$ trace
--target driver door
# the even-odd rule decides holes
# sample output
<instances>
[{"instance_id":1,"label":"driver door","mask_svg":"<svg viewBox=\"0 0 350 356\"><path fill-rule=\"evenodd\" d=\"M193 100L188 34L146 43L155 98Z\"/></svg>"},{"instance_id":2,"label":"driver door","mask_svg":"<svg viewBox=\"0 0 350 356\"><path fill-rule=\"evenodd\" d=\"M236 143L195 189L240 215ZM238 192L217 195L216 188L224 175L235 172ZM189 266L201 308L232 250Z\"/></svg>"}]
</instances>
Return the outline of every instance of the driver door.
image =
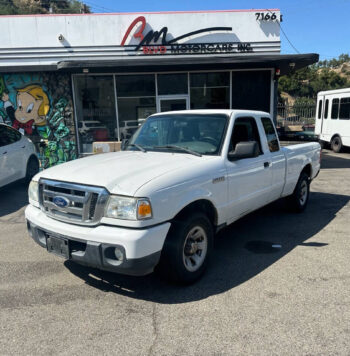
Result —
<instances>
[{"instance_id":1,"label":"driver door","mask_svg":"<svg viewBox=\"0 0 350 356\"><path fill-rule=\"evenodd\" d=\"M238 142L257 141L259 146L260 153L258 157L248 158L230 161L226 155L226 166L228 174L229 204L228 214L227 215L229 222L236 220L242 216L266 204L270 193L271 185L271 178L270 165L266 156L263 152L257 123L255 117L239 117L235 119L230 142L229 151L234 151Z\"/></svg>"}]
</instances>

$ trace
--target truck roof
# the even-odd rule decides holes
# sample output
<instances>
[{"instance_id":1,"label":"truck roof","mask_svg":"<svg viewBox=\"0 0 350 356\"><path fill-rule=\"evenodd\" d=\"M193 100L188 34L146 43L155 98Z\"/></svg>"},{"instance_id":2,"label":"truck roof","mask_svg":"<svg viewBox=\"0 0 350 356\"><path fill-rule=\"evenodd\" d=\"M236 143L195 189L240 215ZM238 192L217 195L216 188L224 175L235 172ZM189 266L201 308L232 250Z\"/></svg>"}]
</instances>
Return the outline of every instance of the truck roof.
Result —
<instances>
[{"instance_id":1,"label":"truck roof","mask_svg":"<svg viewBox=\"0 0 350 356\"><path fill-rule=\"evenodd\" d=\"M229 115L236 114L241 114L252 115L252 114L269 116L271 115L267 112L251 110L221 109L198 109L194 110L186 110L174 111L162 112L150 115L153 116L157 116L165 114L181 114L185 113L196 114L225 114L231 116Z\"/></svg>"},{"instance_id":2,"label":"truck roof","mask_svg":"<svg viewBox=\"0 0 350 356\"><path fill-rule=\"evenodd\" d=\"M336 94L346 93L350 93L350 88L344 88L342 89L330 90L326 91L322 91L317 94L319 97L319 95Z\"/></svg>"}]
</instances>

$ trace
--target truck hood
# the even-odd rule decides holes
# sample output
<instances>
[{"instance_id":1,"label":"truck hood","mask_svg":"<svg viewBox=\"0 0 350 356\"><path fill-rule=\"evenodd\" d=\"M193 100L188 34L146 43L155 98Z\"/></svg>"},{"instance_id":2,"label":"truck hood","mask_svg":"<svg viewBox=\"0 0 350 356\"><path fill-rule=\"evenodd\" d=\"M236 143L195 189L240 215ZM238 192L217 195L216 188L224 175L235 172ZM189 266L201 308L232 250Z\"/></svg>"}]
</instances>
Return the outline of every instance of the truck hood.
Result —
<instances>
[{"instance_id":1,"label":"truck hood","mask_svg":"<svg viewBox=\"0 0 350 356\"><path fill-rule=\"evenodd\" d=\"M211 158L207 156L198 157L190 154L159 152L149 152L145 153L136 151L122 151L113 153L100 154L87 157L68 162L48 169L41 172L35 177L35 180L43 178L74 183L91 185L105 187L110 193L133 196L139 188L148 182L167 173L181 169L186 169Z\"/></svg>"}]
</instances>

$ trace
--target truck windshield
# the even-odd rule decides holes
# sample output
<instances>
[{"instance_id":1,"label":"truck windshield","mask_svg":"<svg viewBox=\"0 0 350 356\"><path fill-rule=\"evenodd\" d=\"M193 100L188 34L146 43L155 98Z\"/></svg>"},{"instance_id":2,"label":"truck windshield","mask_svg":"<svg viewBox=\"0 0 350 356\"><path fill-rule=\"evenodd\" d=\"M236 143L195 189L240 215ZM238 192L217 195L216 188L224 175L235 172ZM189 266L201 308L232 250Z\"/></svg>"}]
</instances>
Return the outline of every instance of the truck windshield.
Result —
<instances>
[{"instance_id":1,"label":"truck windshield","mask_svg":"<svg viewBox=\"0 0 350 356\"><path fill-rule=\"evenodd\" d=\"M138 129L130 140L126 150L133 150L138 149L134 146L137 144L148 151L169 151L183 153L197 153L201 155L219 155L228 119L228 115L222 114L165 114L148 118L146 122Z\"/></svg>"}]
</instances>

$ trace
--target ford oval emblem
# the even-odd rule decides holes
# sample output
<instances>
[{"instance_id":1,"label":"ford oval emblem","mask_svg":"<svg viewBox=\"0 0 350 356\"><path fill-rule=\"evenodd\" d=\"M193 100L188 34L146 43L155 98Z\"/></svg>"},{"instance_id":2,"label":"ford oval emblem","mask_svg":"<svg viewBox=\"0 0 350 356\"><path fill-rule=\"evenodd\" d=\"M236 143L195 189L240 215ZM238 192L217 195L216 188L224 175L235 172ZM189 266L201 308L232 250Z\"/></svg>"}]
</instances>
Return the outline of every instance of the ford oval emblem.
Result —
<instances>
[{"instance_id":1,"label":"ford oval emblem","mask_svg":"<svg viewBox=\"0 0 350 356\"><path fill-rule=\"evenodd\" d=\"M63 208L68 206L70 202L67 198L60 196L55 196L52 201L53 201L54 204L58 207Z\"/></svg>"}]
</instances>

